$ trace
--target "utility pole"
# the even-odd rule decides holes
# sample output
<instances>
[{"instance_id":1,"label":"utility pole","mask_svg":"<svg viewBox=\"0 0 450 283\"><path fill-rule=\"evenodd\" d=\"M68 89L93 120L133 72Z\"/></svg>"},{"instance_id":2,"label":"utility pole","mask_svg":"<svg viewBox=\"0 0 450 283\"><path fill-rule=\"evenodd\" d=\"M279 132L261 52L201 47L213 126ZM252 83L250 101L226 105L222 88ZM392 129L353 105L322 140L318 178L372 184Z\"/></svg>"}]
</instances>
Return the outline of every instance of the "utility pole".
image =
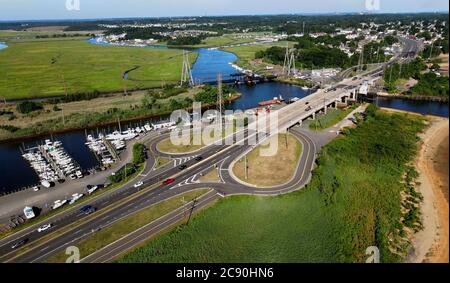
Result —
<instances>
[{"instance_id":1,"label":"utility pole","mask_svg":"<svg viewBox=\"0 0 450 283\"><path fill-rule=\"evenodd\" d=\"M222 81L222 77L220 73L217 75L218 89L217 104L218 116L218 120L220 124L220 128L222 128L223 120L222 116L223 112L223 98Z\"/></svg>"},{"instance_id":2,"label":"utility pole","mask_svg":"<svg viewBox=\"0 0 450 283\"><path fill-rule=\"evenodd\" d=\"M64 128L65 126L65 117L64 110L64 106L61 106L62 114L63 122Z\"/></svg>"},{"instance_id":3,"label":"utility pole","mask_svg":"<svg viewBox=\"0 0 450 283\"><path fill-rule=\"evenodd\" d=\"M380 53L379 52L380 46L378 46L377 53L377 63L380 63L379 59L380 61L380 55L379 57Z\"/></svg>"},{"instance_id":4,"label":"utility pole","mask_svg":"<svg viewBox=\"0 0 450 283\"><path fill-rule=\"evenodd\" d=\"M359 71L362 71L364 62L364 52L365 44L364 46L363 44L362 49L360 56L360 63L359 67L360 65Z\"/></svg>"},{"instance_id":5,"label":"utility pole","mask_svg":"<svg viewBox=\"0 0 450 283\"><path fill-rule=\"evenodd\" d=\"M286 134L285 135L285 139L286 149L288 149L288 139L289 129L288 127Z\"/></svg>"},{"instance_id":6,"label":"utility pole","mask_svg":"<svg viewBox=\"0 0 450 283\"><path fill-rule=\"evenodd\" d=\"M65 92L65 96L67 99L68 93L67 84L65 80L64 75L61 75L63 81Z\"/></svg>"},{"instance_id":7,"label":"utility pole","mask_svg":"<svg viewBox=\"0 0 450 283\"><path fill-rule=\"evenodd\" d=\"M432 54L434 43L433 41L430 49L430 53L429 60L431 60Z\"/></svg>"},{"instance_id":8,"label":"utility pole","mask_svg":"<svg viewBox=\"0 0 450 283\"><path fill-rule=\"evenodd\" d=\"M118 120L119 132L122 133L120 121L120 119L121 118L117 117Z\"/></svg>"},{"instance_id":9,"label":"utility pole","mask_svg":"<svg viewBox=\"0 0 450 283\"><path fill-rule=\"evenodd\" d=\"M187 221L186 225L189 225L190 220L192 215L197 203L197 199L196 197L193 201L192 206L190 210L189 216Z\"/></svg>"},{"instance_id":10,"label":"utility pole","mask_svg":"<svg viewBox=\"0 0 450 283\"><path fill-rule=\"evenodd\" d=\"M287 70L288 62L290 58L289 57L289 43L287 43L285 56L283 68L283 74L286 74Z\"/></svg>"},{"instance_id":11,"label":"utility pole","mask_svg":"<svg viewBox=\"0 0 450 283\"><path fill-rule=\"evenodd\" d=\"M247 153L244 158L244 164L245 178L247 181L248 177L248 168Z\"/></svg>"},{"instance_id":12,"label":"utility pole","mask_svg":"<svg viewBox=\"0 0 450 283\"><path fill-rule=\"evenodd\" d=\"M390 69L390 74L389 83L393 82L392 81L392 76L393 66L391 66Z\"/></svg>"},{"instance_id":13,"label":"utility pole","mask_svg":"<svg viewBox=\"0 0 450 283\"><path fill-rule=\"evenodd\" d=\"M61 77L63 81L65 93L65 98L67 99L68 94L68 90L66 81L65 80L64 75L61 75ZM65 107L61 106L62 114L63 122L64 127L65 125L65 121L64 108Z\"/></svg>"}]
</instances>

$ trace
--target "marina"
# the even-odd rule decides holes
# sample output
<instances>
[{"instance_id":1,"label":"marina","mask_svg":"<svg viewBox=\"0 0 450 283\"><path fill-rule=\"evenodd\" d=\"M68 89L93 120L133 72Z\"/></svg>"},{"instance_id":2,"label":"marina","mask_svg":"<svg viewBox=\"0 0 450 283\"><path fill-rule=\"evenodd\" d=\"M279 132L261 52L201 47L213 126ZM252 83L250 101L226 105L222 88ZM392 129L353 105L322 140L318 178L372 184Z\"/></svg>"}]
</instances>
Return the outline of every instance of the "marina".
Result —
<instances>
[{"instance_id":1,"label":"marina","mask_svg":"<svg viewBox=\"0 0 450 283\"><path fill-rule=\"evenodd\" d=\"M36 173L42 186L46 188L49 188L53 186L58 182L64 182L67 177L73 180L78 179L83 177L83 174L79 165L64 149L60 141L52 141L48 139L44 143L35 147L24 149L22 156L25 160L27 160L32 168ZM34 190L38 190L37 186Z\"/></svg>"}]
</instances>

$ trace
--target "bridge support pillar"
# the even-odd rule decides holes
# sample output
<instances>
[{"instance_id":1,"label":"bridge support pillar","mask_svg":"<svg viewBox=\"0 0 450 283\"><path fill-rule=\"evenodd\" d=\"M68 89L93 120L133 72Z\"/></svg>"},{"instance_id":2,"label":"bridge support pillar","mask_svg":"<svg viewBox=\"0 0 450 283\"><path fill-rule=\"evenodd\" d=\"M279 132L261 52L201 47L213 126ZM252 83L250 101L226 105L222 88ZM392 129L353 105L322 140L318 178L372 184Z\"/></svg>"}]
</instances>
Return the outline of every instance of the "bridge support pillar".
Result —
<instances>
[{"instance_id":1,"label":"bridge support pillar","mask_svg":"<svg viewBox=\"0 0 450 283\"><path fill-rule=\"evenodd\" d=\"M324 114L327 114L327 105L325 105L324 108Z\"/></svg>"},{"instance_id":2,"label":"bridge support pillar","mask_svg":"<svg viewBox=\"0 0 450 283\"><path fill-rule=\"evenodd\" d=\"M316 116L316 115L315 111L312 115L312 120L315 120Z\"/></svg>"}]
</instances>

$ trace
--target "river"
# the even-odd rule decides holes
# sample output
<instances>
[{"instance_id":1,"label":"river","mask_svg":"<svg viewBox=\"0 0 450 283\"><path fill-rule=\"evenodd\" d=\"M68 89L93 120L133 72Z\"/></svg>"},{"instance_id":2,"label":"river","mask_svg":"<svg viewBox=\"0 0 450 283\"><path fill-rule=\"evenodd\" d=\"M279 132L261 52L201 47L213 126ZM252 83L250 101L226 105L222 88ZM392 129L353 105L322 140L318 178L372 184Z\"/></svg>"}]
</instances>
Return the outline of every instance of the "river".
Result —
<instances>
[{"instance_id":1,"label":"river","mask_svg":"<svg viewBox=\"0 0 450 283\"><path fill-rule=\"evenodd\" d=\"M0 192L10 192L26 186L30 186L38 183L38 178L26 161L22 158L20 148L35 146L49 136L25 142L13 142L0 144L0 170L1 174L0 181ZM196 48L188 50L198 52L198 57L192 68L193 79L197 83L216 80L217 74L222 74L222 79L229 79L231 74L238 72L229 64L238 59L234 54L215 49ZM273 82L250 87L245 85L238 86L236 90L243 95L228 107L234 110L243 110L257 107L259 101L268 100L276 96L281 95L286 99L297 97L301 98L310 95L308 91L296 86ZM84 169L89 169L98 165L97 160L85 145L85 130L52 136L53 138L62 141L64 147ZM380 99L377 104L382 107L387 107L426 114L448 117L448 104L428 101L426 102L397 99ZM94 134L98 131L109 133L117 129L118 125L110 126L88 131ZM142 125L144 121L139 122L122 123L122 129ZM92 44L110 45L94 40L89 40ZM163 46L148 46L147 48L168 48Z\"/></svg>"}]
</instances>

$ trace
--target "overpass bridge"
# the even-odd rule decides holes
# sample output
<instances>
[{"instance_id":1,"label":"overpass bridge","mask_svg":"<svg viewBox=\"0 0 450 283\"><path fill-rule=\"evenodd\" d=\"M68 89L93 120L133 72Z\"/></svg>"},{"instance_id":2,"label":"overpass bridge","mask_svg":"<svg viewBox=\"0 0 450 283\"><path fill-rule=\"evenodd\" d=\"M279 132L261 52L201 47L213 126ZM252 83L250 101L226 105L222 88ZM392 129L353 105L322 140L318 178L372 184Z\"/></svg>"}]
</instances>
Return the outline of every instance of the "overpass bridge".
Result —
<instances>
[{"instance_id":1,"label":"overpass bridge","mask_svg":"<svg viewBox=\"0 0 450 283\"><path fill-rule=\"evenodd\" d=\"M400 38L404 45L404 49L389 61L361 74L356 78L348 78L343 80L331 87L332 91L320 90L285 107L269 115L268 121L277 121L278 125L271 125L273 129L277 128L276 132L270 132L270 127L266 128L267 133L267 137L284 131L298 124L302 124L306 119L314 119L318 113L326 113L330 107L337 107L337 104L341 102L346 103L350 100L357 100L359 93L368 91L368 87L383 74L385 68L399 62L407 62L413 59L412 53L417 54L420 48L420 43L416 41L405 38Z\"/></svg>"}]
</instances>

